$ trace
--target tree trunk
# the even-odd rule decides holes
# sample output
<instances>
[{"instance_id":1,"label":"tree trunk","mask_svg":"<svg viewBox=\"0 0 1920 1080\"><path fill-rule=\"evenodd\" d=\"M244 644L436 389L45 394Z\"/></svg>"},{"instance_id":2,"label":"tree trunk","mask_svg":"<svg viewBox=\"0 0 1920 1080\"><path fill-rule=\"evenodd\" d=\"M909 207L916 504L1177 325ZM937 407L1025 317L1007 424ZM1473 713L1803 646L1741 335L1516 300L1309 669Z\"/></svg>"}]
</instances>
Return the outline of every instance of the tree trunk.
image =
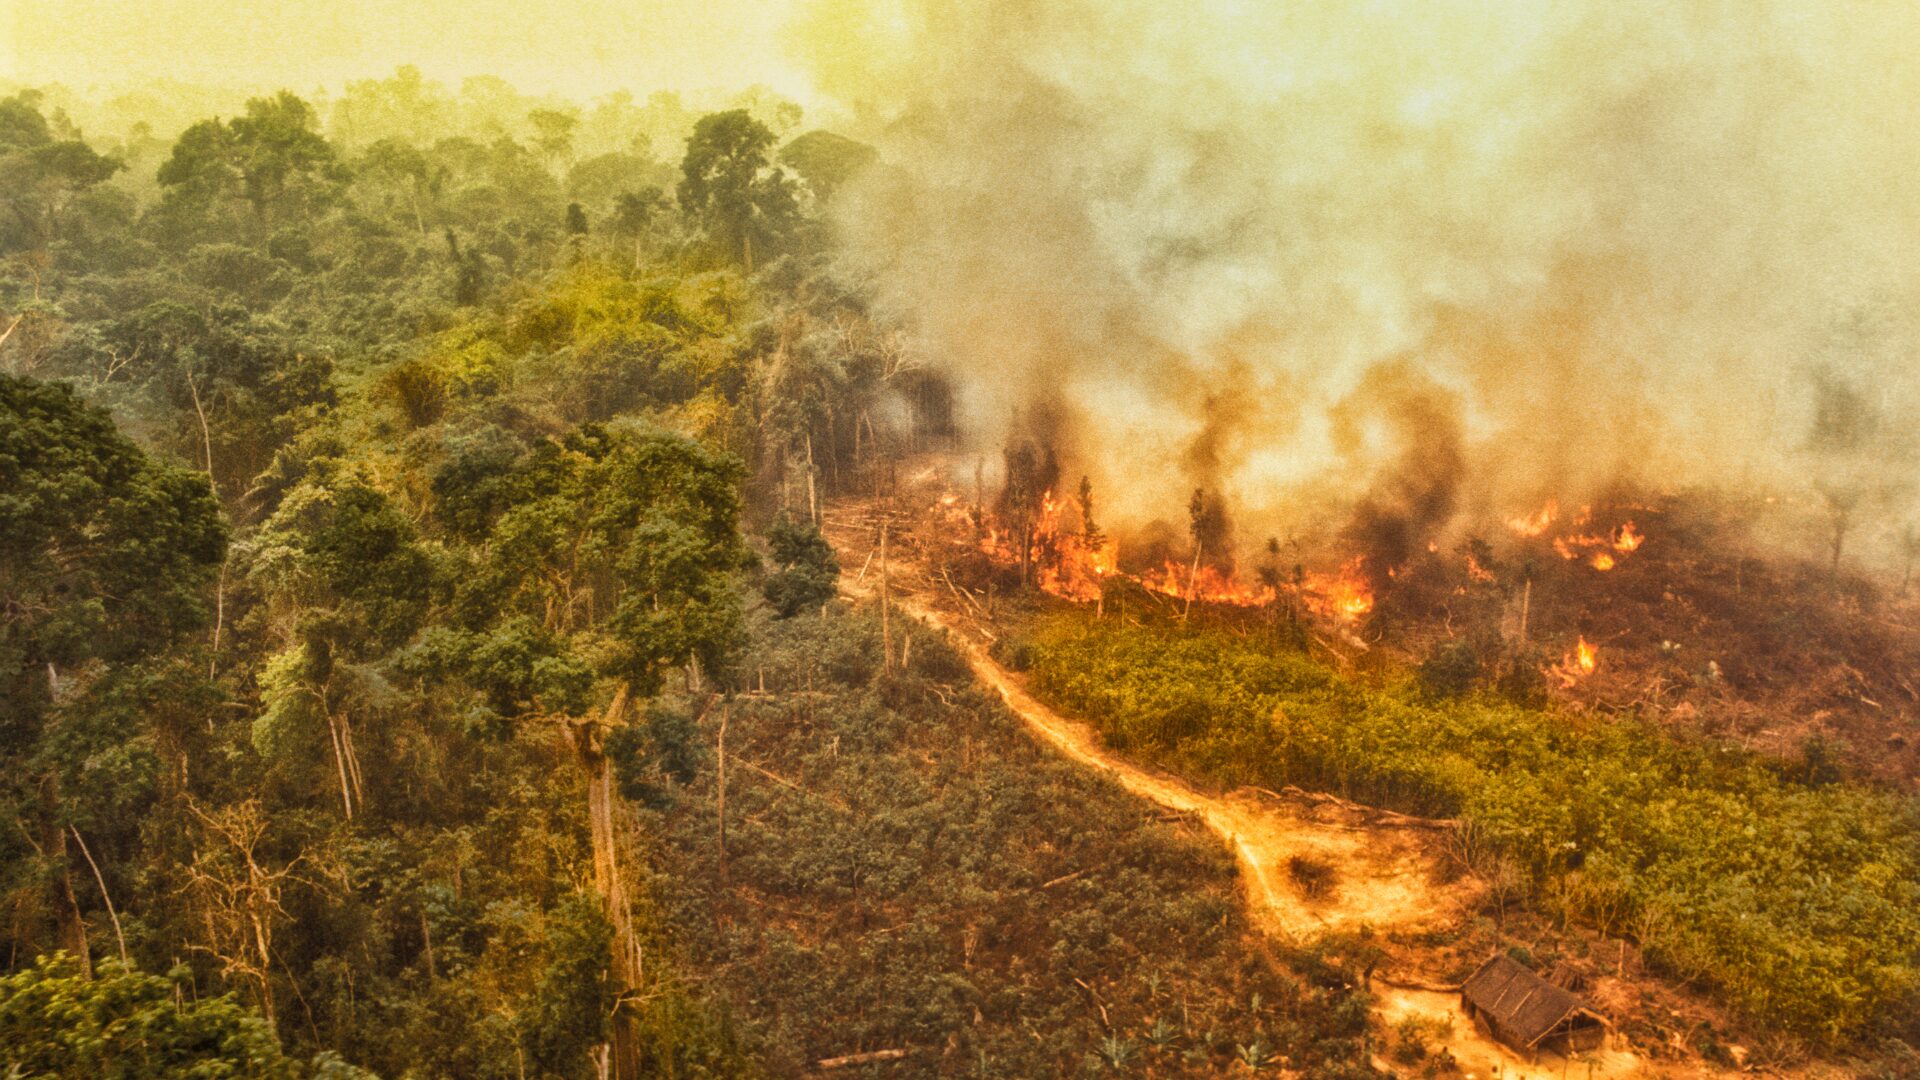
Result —
<instances>
[{"instance_id":1,"label":"tree trunk","mask_svg":"<svg viewBox=\"0 0 1920 1080\"><path fill-rule=\"evenodd\" d=\"M1196 541L1194 556L1187 584L1185 601L1181 616L1183 623L1188 617L1197 587L1197 577L1202 555L1202 546Z\"/></svg>"},{"instance_id":2,"label":"tree trunk","mask_svg":"<svg viewBox=\"0 0 1920 1080\"><path fill-rule=\"evenodd\" d=\"M820 517L819 506L816 487L816 470L810 432L807 436L807 464L808 472L807 477L810 520L816 527L819 523Z\"/></svg>"},{"instance_id":3,"label":"tree trunk","mask_svg":"<svg viewBox=\"0 0 1920 1080\"><path fill-rule=\"evenodd\" d=\"M327 716L331 746L336 762L345 819L351 821L354 816L354 801L352 795L345 748L338 718L328 709Z\"/></svg>"},{"instance_id":4,"label":"tree trunk","mask_svg":"<svg viewBox=\"0 0 1920 1080\"><path fill-rule=\"evenodd\" d=\"M110 917L116 937L119 957L123 964L129 960L123 929L100 867L93 857L77 827L70 825L69 829L91 869Z\"/></svg>"},{"instance_id":5,"label":"tree trunk","mask_svg":"<svg viewBox=\"0 0 1920 1080\"><path fill-rule=\"evenodd\" d=\"M718 829L718 849L722 882L727 882L730 876L727 861L726 819L726 802L727 780L725 739L730 716L730 706L723 706L717 737L716 761L717 765L717 802L716 809Z\"/></svg>"},{"instance_id":6,"label":"tree trunk","mask_svg":"<svg viewBox=\"0 0 1920 1080\"><path fill-rule=\"evenodd\" d=\"M423 236L428 235L420 208L418 193L418 177L409 177L409 200L418 233Z\"/></svg>"},{"instance_id":7,"label":"tree trunk","mask_svg":"<svg viewBox=\"0 0 1920 1080\"><path fill-rule=\"evenodd\" d=\"M603 901L613 931L609 969L616 1000L611 1019L610 1061L614 1080L640 1080L638 1028L627 1004L640 987L640 952L618 864L617 843L614 820L617 798L613 789L611 764L603 750L604 735L622 720L628 691L622 686L601 719L572 723L569 732L576 758L587 778L591 843L595 886Z\"/></svg>"},{"instance_id":8,"label":"tree trunk","mask_svg":"<svg viewBox=\"0 0 1920 1080\"><path fill-rule=\"evenodd\" d=\"M218 501L220 494L214 468L214 462L209 423L192 372L188 370L186 379L202 436L203 444L204 466L208 477L210 489ZM216 672L224 622L224 593L228 560L229 556L223 556L220 574L216 584L216 619L213 627L209 663L209 680L213 678Z\"/></svg>"},{"instance_id":9,"label":"tree trunk","mask_svg":"<svg viewBox=\"0 0 1920 1080\"><path fill-rule=\"evenodd\" d=\"M887 558L887 528L884 522L880 528L879 547L880 599L883 645L883 671L890 676L894 669L893 647L890 632L890 600Z\"/></svg>"},{"instance_id":10,"label":"tree trunk","mask_svg":"<svg viewBox=\"0 0 1920 1080\"><path fill-rule=\"evenodd\" d=\"M54 865L53 875L48 884L50 905L55 916L59 946L74 957L86 979L93 976L86 924L78 904L69 852L67 829L60 822L60 798L58 777L49 775L42 786L43 846L46 856Z\"/></svg>"}]
</instances>

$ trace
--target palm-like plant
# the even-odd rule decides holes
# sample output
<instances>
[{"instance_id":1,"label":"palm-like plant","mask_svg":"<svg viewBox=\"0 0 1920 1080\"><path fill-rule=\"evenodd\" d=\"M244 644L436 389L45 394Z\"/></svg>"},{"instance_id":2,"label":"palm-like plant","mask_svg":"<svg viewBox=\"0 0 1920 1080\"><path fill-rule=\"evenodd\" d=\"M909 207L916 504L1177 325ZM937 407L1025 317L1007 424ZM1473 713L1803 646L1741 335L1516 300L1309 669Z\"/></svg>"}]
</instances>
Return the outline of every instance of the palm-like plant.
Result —
<instances>
[{"instance_id":1,"label":"palm-like plant","mask_svg":"<svg viewBox=\"0 0 1920 1080\"><path fill-rule=\"evenodd\" d=\"M1236 1057L1253 1072L1258 1072L1273 1061L1272 1048L1263 1037L1257 1036L1250 1044L1238 1044L1235 1049Z\"/></svg>"},{"instance_id":2,"label":"palm-like plant","mask_svg":"<svg viewBox=\"0 0 1920 1080\"><path fill-rule=\"evenodd\" d=\"M1137 1046L1130 1040L1124 1039L1116 1033L1105 1036L1099 1047L1098 1056L1109 1070L1117 1072L1133 1060L1137 1052Z\"/></svg>"}]
</instances>

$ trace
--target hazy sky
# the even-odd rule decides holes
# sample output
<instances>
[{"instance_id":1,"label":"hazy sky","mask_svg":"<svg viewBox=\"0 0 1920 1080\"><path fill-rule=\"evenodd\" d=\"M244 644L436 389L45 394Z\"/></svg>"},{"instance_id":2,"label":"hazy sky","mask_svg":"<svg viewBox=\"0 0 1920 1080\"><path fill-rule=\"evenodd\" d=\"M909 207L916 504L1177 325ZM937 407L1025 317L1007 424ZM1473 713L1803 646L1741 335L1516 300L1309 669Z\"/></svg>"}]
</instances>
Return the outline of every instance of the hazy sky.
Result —
<instances>
[{"instance_id":1,"label":"hazy sky","mask_svg":"<svg viewBox=\"0 0 1920 1080\"><path fill-rule=\"evenodd\" d=\"M0 77L35 83L57 81L78 89L168 78L226 86L282 86L303 92L360 77L389 74L399 64L414 63L430 76L453 83L468 75L494 73L529 91L553 91L586 98L613 89L738 89L760 82L802 100L810 99L808 79L781 42L796 0L572 0L560 5L513 0L0 0Z\"/></svg>"}]
</instances>

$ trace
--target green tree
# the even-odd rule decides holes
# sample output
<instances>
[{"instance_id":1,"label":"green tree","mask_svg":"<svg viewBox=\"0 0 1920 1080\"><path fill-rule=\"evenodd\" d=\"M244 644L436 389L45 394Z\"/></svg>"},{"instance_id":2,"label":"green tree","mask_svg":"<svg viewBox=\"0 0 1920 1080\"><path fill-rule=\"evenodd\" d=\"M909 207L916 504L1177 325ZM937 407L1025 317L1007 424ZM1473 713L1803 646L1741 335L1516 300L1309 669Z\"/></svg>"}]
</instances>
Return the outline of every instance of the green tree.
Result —
<instances>
[{"instance_id":1,"label":"green tree","mask_svg":"<svg viewBox=\"0 0 1920 1080\"><path fill-rule=\"evenodd\" d=\"M286 1057L269 1023L228 996L191 1000L182 993L187 972L183 967L171 978L149 975L116 962L105 963L93 978L71 957L55 955L0 980L0 1066L16 1077L86 1077L98 1080L194 1080L217 1077L246 1077L255 1080L372 1080L372 1076L325 1053L308 1065Z\"/></svg>"},{"instance_id":2,"label":"green tree","mask_svg":"<svg viewBox=\"0 0 1920 1080\"><path fill-rule=\"evenodd\" d=\"M816 526L781 520L768 529L767 539L776 569L768 575L763 585L763 593L781 619L818 610L836 593L839 567L835 551Z\"/></svg>"},{"instance_id":3,"label":"green tree","mask_svg":"<svg viewBox=\"0 0 1920 1080\"><path fill-rule=\"evenodd\" d=\"M878 162L879 154L873 147L822 129L817 129L794 138L779 150L778 160L793 170L807 186L817 203L826 203L855 176Z\"/></svg>"},{"instance_id":4,"label":"green tree","mask_svg":"<svg viewBox=\"0 0 1920 1080\"><path fill-rule=\"evenodd\" d=\"M1082 523L1081 535L1083 543L1088 550L1096 551L1105 545L1106 535L1097 522L1095 517L1093 492L1090 477L1083 475L1079 483L1078 494Z\"/></svg>"},{"instance_id":5,"label":"green tree","mask_svg":"<svg viewBox=\"0 0 1920 1080\"><path fill-rule=\"evenodd\" d=\"M60 943L84 966L89 952L67 852L68 820L62 801L62 704L89 681L165 648L178 634L205 622L205 587L224 554L227 533L205 476L149 459L116 429L105 411L85 405L66 387L0 375L0 537L0 609L8 614L0 623L0 768L4 768L4 798L16 821L34 830L46 868L47 906Z\"/></svg>"},{"instance_id":6,"label":"green tree","mask_svg":"<svg viewBox=\"0 0 1920 1080\"><path fill-rule=\"evenodd\" d=\"M633 922L618 860L608 736L628 723L629 705L660 693L669 671L687 664L713 673L722 667L739 634L740 612L734 577L747 555L738 531L740 463L683 437L637 427L588 425L530 451L514 470L518 497L494 520L454 601L453 628L430 636L424 650L477 691L485 708L510 720L555 723L563 731L587 791L595 880L613 930L610 973L618 994L640 986ZM611 1018L615 1073L623 1080L638 1076L638 1036L633 1012L623 1006Z\"/></svg>"},{"instance_id":7,"label":"green tree","mask_svg":"<svg viewBox=\"0 0 1920 1080\"><path fill-rule=\"evenodd\" d=\"M44 247L60 237L62 221L72 203L122 169L120 161L102 156L78 138L57 139L37 107L37 94L25 92L0 101L0 214L0 252Z\"/></svg>"},{"instance_id":8,"label":"green tree","mask_svg":"<svg viewBox=\"0 0 1920 1080\"><path fill-rule=\"evenodd\" d=\"M653 233L656 223L668 206L668 201L661 187L651 186L639 190L622 193L615 202L613 212L607 226L618 235L629 240L632 244L634 265L636 269L641 265L646 249L647 240Z\"/></svg>"},{"instance_id":9,"label":"green tree","mask_svg":"<svg viewBox=\"0 0 1920 1080\"><path fill-rule=\"evenodd\" d=\"M381 139L367 147L355 162L354 171L355 192L365 192L364 202L371 208L378 208L389 219L399 216L396 212L404 204L406 219L420 235L428 232L423 199L438 195L446 179L446 166L430 162L426 155L414 146L396 139Z\"/></svg>"},{"instance_id":10,"label":"green tree","mask_svg":"<svg viewBox=\"0 0 1920 1080\"><path fill-rule=\"evenodd\" d=\"M768 157L776 136L743 108L702 116L688 140L677 195L682 210L705 230L712 243L723 252L737 253L745 269L752 272L756 239L763 251L778 245L794 225L798 214L792 181Z\"/></svg>"},{"instance_id":11,"label":"green tree","mask_svg":"<svg viewBox=\"0 0 1920 1080\"><path fill-rule=\"evenodd\" d=\"M298 347L276 320L253 316L232 303L203 309L170 300L154 303L107 324L99 335L95 369L124 368L155 395L172 430L161 441L168 449L201 465L215 480L221 495L237 500L293 434L325 413L335 402L332 363L325 355Z\"/></svg>"},{"instance_id":12,"label":"green tree","mask_svg":"<svg viewBox=\"0 0 1920 1080\"><path fill-rule=\"evenodd\" d=\"M304 219L336 201L348 176L331 145L317 132L317 119L310 104L285 90L272 97L250 99L243 114L228 121L209 119L193 125L182 134L157 176L166 193L165 205L176 225L197 228L204 235L219 236L223 228L240 227L245 235L264 236L277 226ZM235 202L250 212L236 216L225 212Z\"/></svg>"},{"instance_id":13,"label":"green tree","mask_svg":"<svg viewBox=\"0 0 1920 1080\"><path fill-rule=\"evenodd\" d=\"M571 156L575 131L579 123L579 118L571 112L543 108L530 111L527 119L535 131L534 144L537 151L550 168L559 165Z\"/></svg>"},{"instance_id":14,"label":"green tree","mask_svg":"<svg viewBox=\"0 0 1920 1080\"><path fill-rule=\"evenodd\" d=\"M434 589L434 566L415 540L413 524L380 492L332 461L321 461L310 479L290 490L275 513L246 545L251 565L249 576L265 598L264 620L280 649L265 661L259 676L264 711L255 726L254 742L272 760L286 760L309 732L325 731L344 816L351 820L367 799L352 715L380 696L385 682L368 666L412 638L425 617Z\"/></svg>"},{"instance_id":15,"label":"green tree","mask_svg":"<svg viewBox=\"0 0 1920 1080\"><path fill-rule=\"evenodd\" d=\"M566 194L598 213L605 213L626 193L642 191L650 187L657 188L672 181L676 170L646 154L623 152L611 152L582 160L569 169L566 178Z\"/></svg>"},{"instance_id":16,"label":"green tree","mask_svg":"<svg viewBox=\"0 0 1920 1080\"><path fill-rule=\"evenodd\" d=\"M403 64L390 78L351 81L331 107L329 117L329 132L343 144L356 147L365 146L384 140L396 140L406 144L426 145L452 131L456 122L454 103L441 84L426 80L416 66Z\"/></svg>"}]
</instances>

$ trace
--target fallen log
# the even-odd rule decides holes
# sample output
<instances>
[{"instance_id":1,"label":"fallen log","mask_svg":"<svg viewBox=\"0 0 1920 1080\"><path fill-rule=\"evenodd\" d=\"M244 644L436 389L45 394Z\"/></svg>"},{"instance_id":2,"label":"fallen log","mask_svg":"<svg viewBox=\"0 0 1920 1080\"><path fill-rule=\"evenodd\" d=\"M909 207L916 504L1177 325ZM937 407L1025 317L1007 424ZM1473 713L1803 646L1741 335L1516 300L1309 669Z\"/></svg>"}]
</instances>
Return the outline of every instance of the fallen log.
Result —
<instances>
[{"instance_id":1,"label":"fallen log","mask_svg":"<svg viewBox=\"0 0 1920 1080\"><path fill-rule=\"evenodd\" d=\"M973 598L970 590L963 591L953 582L944 565L941 570L943 579L955 596L979 612L982 617L986 617L986 612Z\"/></svg>"},{"instance_id":2,"label":"fallen log","mask_svg":"<svg viewBox=\"0 0 1920 1080\"><path fill-rule=\"evenodd\" d=\"M886 1049L858 1053L817 1060L816 1067L822 1070L832 1070L868 1064L903 1059L909 1051L902 1049Z\"/></svg>"},{"instance_id":3,"label":"fallen log","mask_svg":"<svg viewBox=\"0 0 1920 1080\"><path fill-rule=\"evenodd\" d=\"M1045 890L1069 883L1082 877L1106 868L1111 863L1103 863L1084 868L1055 878L1040 885L1040 890Z\"/></svg>"},{"instance_id":4,"label":"fallen log","mask_svg":"<svg viewBox=\"0 0 1920 1080\"><path fill-rule=\"evenodd\" d=\"M810 789L751 761L734 754L724 755L724 761L743 766L764 777L802 794L822 801L844 812L851 813L853 809L842 800Z\"/></svg>"}]
</instances>

